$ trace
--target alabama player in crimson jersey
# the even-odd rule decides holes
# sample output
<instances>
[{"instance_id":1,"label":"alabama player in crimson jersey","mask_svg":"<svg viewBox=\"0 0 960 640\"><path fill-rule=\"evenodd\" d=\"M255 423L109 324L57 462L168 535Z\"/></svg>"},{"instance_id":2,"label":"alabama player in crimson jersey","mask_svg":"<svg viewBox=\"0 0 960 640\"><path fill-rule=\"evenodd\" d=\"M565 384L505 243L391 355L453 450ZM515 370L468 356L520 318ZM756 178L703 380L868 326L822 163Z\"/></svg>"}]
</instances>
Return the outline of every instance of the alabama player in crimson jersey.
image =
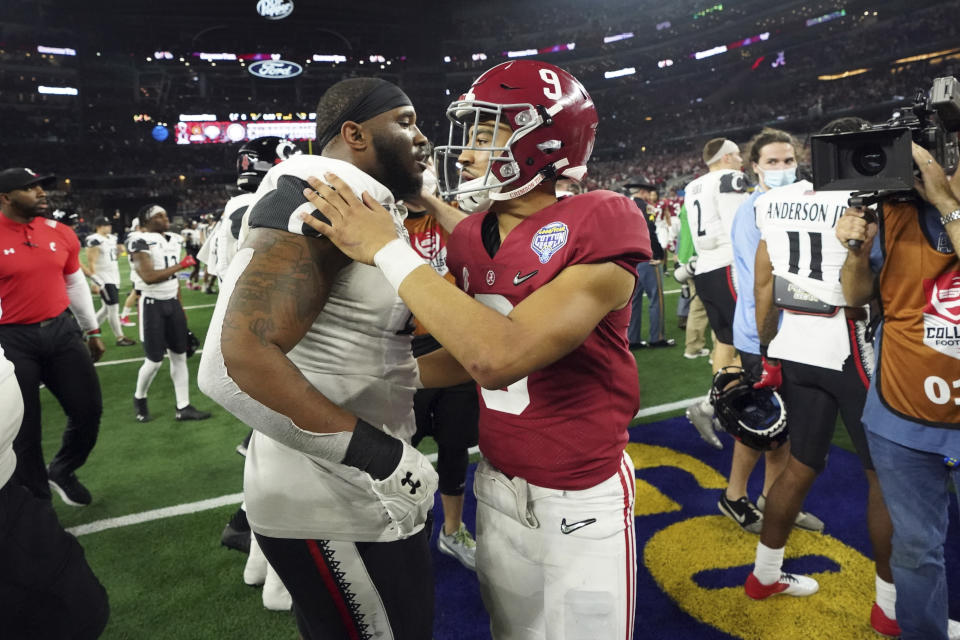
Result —
<instances>
[{"instance_id":1,"label":"alabama player in crimson jersey","mask_svg":"<svg viewBox=\"0 0 960 640\"><path fill-rule=\"evenodd\" d=\"M365 194L361 202L335 174L310 179L305 195L318 210L302 218L356 260L377 265L417 318L446 348L418 359L424 386L447 385L472 378L481 385L480 448L484 457L476 471L478 575L494 638L632 638L635 595L634 472L625 450L628 424L639 405L635 362L625 338L638 263L651 255L646 223L631 200L612 192L598 191L557 200L554 185L558 177L582 178L593 146L598 115L588 94L575 77L553 65L527 59L501 64L481 75L447 111L451 124L450 144L436 148L443 196L456 195L465 211L487 211L461 219L450 239L448 261L458 287L439 277L398 234L387 212ZM454 159L460 164L459 174L449 171Z\"/></svg>"}]
</instances>

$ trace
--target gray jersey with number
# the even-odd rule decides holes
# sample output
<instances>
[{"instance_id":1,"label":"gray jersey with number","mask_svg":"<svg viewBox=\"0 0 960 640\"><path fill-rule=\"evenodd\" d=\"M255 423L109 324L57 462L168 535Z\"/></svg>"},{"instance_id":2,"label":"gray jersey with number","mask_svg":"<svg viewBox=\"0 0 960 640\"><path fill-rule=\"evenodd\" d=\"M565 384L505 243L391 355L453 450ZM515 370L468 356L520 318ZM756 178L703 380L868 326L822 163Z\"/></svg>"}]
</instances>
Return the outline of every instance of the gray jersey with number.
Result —
<instances>
[{"instance_id":1,"label":"gray jersey with number","mask_svg":"<svg viewBox=\"0 0 960 640\"><path fill-rule=\"evenodd\" d=\"M253 530L272 537L379 541L395 539L380 503L372 496L370 477L364 472L315 457L296 449L298 434L304 434L288 418L263 406L238 388L224 368L220 343L222 322L235 284L249 264L255 250L242 246L225 274L201 363L201 380L224 407L256 430L246 458L244 486L247 512ZM334 403L374 425L384 425L390 433L409 441L415 429L412 402L418 372L410 351L410 313L377 268L353 262L339 272L325 306L303 338L287 355L313 386ZM266 227L316 237L316 233L299 219L299 211L315 211L302 194L308 176L321 176L329 170L347 182L358 196L365 190L392 212L400 230L404 211L395 205L388 189L350 164L318 156L304 155L291 158L271 169L264 179L248 212L250 228Z\"/></svg>"}]
</instances>

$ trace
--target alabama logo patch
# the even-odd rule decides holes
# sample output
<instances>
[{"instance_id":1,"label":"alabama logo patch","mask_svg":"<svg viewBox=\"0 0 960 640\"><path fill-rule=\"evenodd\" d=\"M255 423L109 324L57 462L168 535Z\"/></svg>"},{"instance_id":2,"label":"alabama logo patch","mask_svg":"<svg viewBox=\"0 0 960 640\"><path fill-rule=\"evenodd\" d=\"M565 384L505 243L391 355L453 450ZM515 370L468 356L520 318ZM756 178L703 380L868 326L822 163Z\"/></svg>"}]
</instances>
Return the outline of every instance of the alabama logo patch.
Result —
<instances>
[{"instance_id":1,"label":"alabama logo patch","mask_svg":"<svg viewBox=\"0 0 960 640\"><path fill-rule=\"evenodd\" d=\"M924 310L924 344L929 347L950 357L960 360L960 272L951 272L941 275L938 279L923 280L924 292L928 302Z\"/></svg>"},{"instance_id":2,"label":"alabama logo patch","mask_svg":"<svg viewBox=\"0 0 960 640\"><path fill-rule=\"evenodd\" d=\"M536 231L531 242L531 248L537 255L541 264L546 264L567 242L569 235L569 227L563 222L556 221L548 224Z\"/></svg>"}]
</instances>

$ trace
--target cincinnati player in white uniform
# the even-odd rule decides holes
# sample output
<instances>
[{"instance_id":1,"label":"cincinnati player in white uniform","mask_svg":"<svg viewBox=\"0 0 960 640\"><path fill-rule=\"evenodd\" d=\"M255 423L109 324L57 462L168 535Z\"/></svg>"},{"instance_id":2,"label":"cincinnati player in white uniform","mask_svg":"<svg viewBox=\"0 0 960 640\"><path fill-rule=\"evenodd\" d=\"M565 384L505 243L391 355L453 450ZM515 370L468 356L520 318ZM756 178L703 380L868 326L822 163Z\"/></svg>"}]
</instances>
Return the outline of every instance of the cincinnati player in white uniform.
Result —
<instances>
[{"instance_id":1,"label":"cincinnati player in white uniform","mask_svg":"<svg viewBox=\"0 0 960 640\"><path fill-rule=\"evenodd\" d=\"M175 416L178 421L207 419L211 414L196 409L189 402L189 372L187 366L188 331L185 314L179 298L180 284L176 274L183 269L192 268L196 261L190 255L182 259L183 239L179 234L168 232L170 223L165 210L157 205L151 205L140 216L144 231L128 242L137 275L143 283L139 305L140 337L146 357L138 373L134 402L135 414L137 422L148 422L151 418L147 403L147 392L161 366L165 352L170 357L170 371L176 398Z\"/></svg>"},{"instance_id":2,"label":"cincinnati player in white uniform","mask_svg":"<svg viewBox=\"0 0 960 640\"><path fill-rule=\"evenodd\" d=\"M420 359L421 378L426 386L473 378L481 385L480 447L485 458L476 471L478 575L494 638L632 638L635 596L634 475L630 458L624 454L628 425L639 403L635 360L629 350L626 333L638 262L651 256L646 223L630 199L604 190L556 201L555 180L560 176L582 179L595 137L597 113L583 86L565 70L543 62L524 60L501 64L486 72L447 110L454 131L463 130L463 144L437 147L439 168L460 164L462 175L440 175L445 195L456 194L467 210L490 210L461 220L450 238L448 261L459 288L440 276L397 234L390 214L367 198L360 203L335 176L311 180L310 200L330 223L311 216L306 221L357 260L377 265L418 319L445 348ZM424 196L437 209L445 205Z\"/></svg>"},{"instance_id":3,"label":"cincinnati player in white uniform","mask_svg":"<svg viewBox=\"0 0 960 640\"><path fill-rule=\"evenodd\" d=\"M136 323L131 321L129 316L135 306L138 306L140 294L143 283L137 274L131 249L138 234L145 230L140 225L140 221L139 217L135 217L132 221L124 241L124 248L127 254L129 270L129 277L131 285L131 290L124 302L123 308L121 312L120 321L122 326L136 326ZM142 208L145 211L147 207Z\"/></svg>"},{"instance_id":4,"label":"cincinnati player in white uniform","mask_svg":"<svg viewBox=\"0 0 960 640\"><path fill-rule=\"evenodd\" d=\"M106 318L115 335L118 346L129 346L137 344L123 334L119 313L119 290L120 278L117 254L117 236L111 232L112 226L109 219L101 216L95 220L95 233L88 236L85 241L87 263L91 280L97 288L103 303L97 313L96 318L99 326Z\"/></svg>"},{"instance_id":5,"label":"cincinnati player in white uniform","mask_svg":"<svg viewBox=\"0 0 960 640\"><path fill-rule=\"evenodd\" d=\"M840 282L840 271L848 252L835 235L835 226L847 207L849 192L816 192L807 180L768 191L755 200L756 223L762 237L757 250L755 279L756 315L764 368L761 385L780 388L788 416L791 446L787 468L773 484L767 499L755 567L744 585L747 595L758 600L780 593L804 597L818 591L815 579L781 572L784 548L798 511L818 474L824 469L839 411L867 476L869 487L867 521L876 561L878 603L893 606L888 596L893 590L890 559L892 527L872 464L861 419L873 363L873 348L865 337L867 309L848 306Z\"/></svg>"},{"instance_id":6,"label":"cincinnati player in white uniform","mask_svg":"<svg viewBox=\"0 0 960 640\"><path fill-rule=\"evenodd\" d=\"M352 261L301 221L298 213L314 210L303 194L307 176L336 170L357 194L364 192L393 211L395 228L402 229L402 210L395 205L394 195L419 191L426 140L416 127L416 114L405 94L392 83L368 77L340 81L325 92L317 108L317 146L324 156L296 155L272 168L263 179L249 213L249 232L225 275L201 362L201 389L256 431L247 450L244 493L249 522L261 549L290 592L301 635L305 638L388 638L426 640L432 637L433 588L426 521L438 481L431 463L408 443L414 431L413 394L418 381L416 364L411 354L410 313L377 269Z\"/></svg>"},{"instance_id":7,"label":"cincinnati player in white uniform","mask_svg":"<svg viewBox=\"0 0 960 640\"><path fill-rule=\"evenodd\" d=\"M255 192L269 169L287 158L300 152L293 142L271 136L244 142L238 150L236 186L244 193L233 197L227 202L220 219L211 231L198 256L207 266L207 275L216 276L222 281L237 251L241 229L248 220L250 207L257 199ZM266 608L276 610L290 610L291 598L274 569L268 563L251 532L246 514L246 505L242 503L225 526L220 539L223 545L249 554L243 573L244 581L251 585L263 585L262 602ZM245 456L254 430L250 430L244 441L236 447L239 453Z\"/></svg>"},{"instance_id":8,"label":"cincinnati player in white uniform","mask_svg":"<svg viewBox=\"0 0 960 640\"><path fill-rule=\"evenodd\" d=\"M732 329L736 298L736 293L732 270L733 256L730 236L734 217L741 203L747 199L745 178L740 169L742 161L738 146L729 140L719 140L720 146L711 157L706 157L711 147L709 142L704 152L705 160L711 171L685 186L685 204L688 214L692 238L698 257L695 279L697 291L706 308L711 326L721 344L715 356L714 371L733 363L735 356L733 345Z\"/></svg>"}]
</instances>

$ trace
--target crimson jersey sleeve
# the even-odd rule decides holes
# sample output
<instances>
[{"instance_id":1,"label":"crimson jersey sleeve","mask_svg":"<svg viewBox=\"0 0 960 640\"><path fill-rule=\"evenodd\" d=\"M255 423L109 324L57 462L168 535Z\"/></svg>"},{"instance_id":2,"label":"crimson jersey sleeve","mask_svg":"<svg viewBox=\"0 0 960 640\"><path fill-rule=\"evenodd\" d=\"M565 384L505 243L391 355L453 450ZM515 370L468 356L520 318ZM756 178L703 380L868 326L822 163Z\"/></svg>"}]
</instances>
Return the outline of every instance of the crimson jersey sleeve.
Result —
<instances>
[{"instance_id":1,"label":"crimson jersey sleeve","mask_svg":"<svg viewBox=\"0 0 960 640\"><path fill-rule=\"evenodd\" d=\"M611 261L634 273L637 263L651 259L652 254L651 243L647 223L641 211L629 198L609 191L595 191L570 198L572 205L576 205L579 210L574 214L581 219L581 231L577 235L567 264L592 263Z\"/></svg>"}]
</instances>

